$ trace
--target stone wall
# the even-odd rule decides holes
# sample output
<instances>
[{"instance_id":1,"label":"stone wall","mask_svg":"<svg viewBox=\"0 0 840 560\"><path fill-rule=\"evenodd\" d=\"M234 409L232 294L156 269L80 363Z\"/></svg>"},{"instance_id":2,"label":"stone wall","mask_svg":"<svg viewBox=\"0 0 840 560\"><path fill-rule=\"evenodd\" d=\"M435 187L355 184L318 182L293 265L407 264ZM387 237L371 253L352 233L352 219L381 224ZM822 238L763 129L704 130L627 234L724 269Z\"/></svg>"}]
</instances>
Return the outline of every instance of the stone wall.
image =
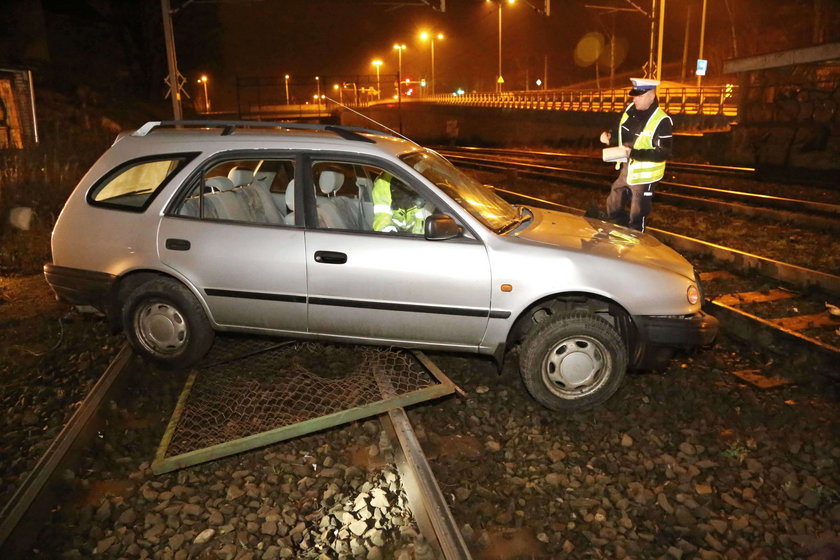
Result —
<instances>
[{"instance_id":1,"label":"stone wall","mask_svg":"<svg viewBox=\"0 0 840 560\"><path fill-rule=\"evenodd\" d=\"M840 169L840 64L803 64L744 73L742 77L739 124L732 129L730 146L733 163L748 164L760 167L785 167L815 169Z\"/></svg>"}]
</instances>

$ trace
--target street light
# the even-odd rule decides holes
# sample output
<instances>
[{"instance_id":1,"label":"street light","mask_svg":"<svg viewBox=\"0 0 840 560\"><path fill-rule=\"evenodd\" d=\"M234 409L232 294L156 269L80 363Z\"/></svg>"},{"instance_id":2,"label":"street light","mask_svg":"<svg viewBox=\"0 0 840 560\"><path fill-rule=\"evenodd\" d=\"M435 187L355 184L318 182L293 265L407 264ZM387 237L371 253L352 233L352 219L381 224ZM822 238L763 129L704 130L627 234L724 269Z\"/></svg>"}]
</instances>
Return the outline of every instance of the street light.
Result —
<instances>
[{"instance_id":1,"label":"street light","mask_svg":"<svg viewBox=\"0 0 840 560\"><path fill-rule=\"evenodd\" d=\"M398 51L398 74L397 78L398 86L398 99L401 99L401 85L402 63L402 51L406 49L406 45L394 44L393 48Z\"/></svg>"},{"instance_id":2,"label":"street light","mask_svg":"<svg viewBox=\"0 0 840 560\"><path fill-rule=\"evenodd\" d=\"M210 104L208 94L207 83L208 79L206 75L202 75L198 82L199 83L203 84L204 91L205 105L205 113L209 113Z\"/></svg>"},{"instance_id":3,"label":"street light","mask_svg":"<svg viewBox=\"0 0 840 560\"><path fill-rule=\"evenodd\" d=\"M498 68L497 87L497 91L501 93L502 85L504 82L502 75L502 12L503 0L498 0L499 6L498 29L499 29L498 46ZM514 4L516 0L506 0L510 4Z\"/></svg>"},{"instance_id":4,"label":"street light","mask_svg":"<svg viewBox=\"0 0 840 560\"><path fill-rule=\"evenodd\" d=\"M316 99L318 99L318 110L320 113L320 101L321 97L320 88L320 80L319 75L315 77L317 89L317 95Z\"/></svg>"},{"instance_id":5,"label":"street light","mask_svg":"<svg viewBox=\"0 0 840 560\"><path fill-rule=\"evenodd\" d=\"M434 56L435 39L441 40L445 37L442 33L438 33L435 35L431 35L425 31L420 34L420 39L424 41L428 40L430 41L431 49L431 94L434 95L436 83L435 78L435 54Z\"/></svg>"},{"instance_id":6,"label":"street light","mask_svg":"<svg viewBox=\"0 0 840 560\"><path fill-rule=\"evenodd\" d=\"M339 102L342 106L343 104L343 88L338 85L340 84L334 84L334 89L339 91L339 98L340 98Z\"/></svg>"},{"instance_id":7,"label":"street light","mask_svg":"<svg viewBox=\"0 0 840 560\"><path fill-rule=\"evenodd\" d=\"M381 99L380 75L380 68L383 63L381 60L377 59L372 61L372 65L374 65L376 69L377 83L377 100Z\"/></svg>"},{"instance_id":8,"label":"street light","mask_svg":"<svg viewBox=\"0 0 840 560\"><path fill-rule=\"evenodd\" d=\"M289 105L289 79L290 77L287 73L284 77L285 81L285 87L286 105Z\"/></svg>"}]
</instances>

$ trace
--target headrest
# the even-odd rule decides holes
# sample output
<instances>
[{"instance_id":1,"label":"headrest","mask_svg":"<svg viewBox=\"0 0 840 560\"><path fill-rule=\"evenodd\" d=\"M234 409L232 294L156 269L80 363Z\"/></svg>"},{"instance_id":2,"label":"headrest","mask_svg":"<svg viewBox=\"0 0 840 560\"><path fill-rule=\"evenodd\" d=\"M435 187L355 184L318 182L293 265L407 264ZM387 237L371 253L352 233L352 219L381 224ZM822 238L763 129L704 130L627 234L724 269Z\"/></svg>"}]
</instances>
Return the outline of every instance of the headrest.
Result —
<instances>
[{"instance_id":1,"label":"headrest","mask_svg":"<svg viewBox=\"0 0 840 560\"><path fill-rule=\"evenodd\" d=\"M336 171L326 170L321 172L319 179L319 189L325 194L330 194L338 190L343 185L344 179L344 175Z\"/></svg>"},{"instance_id":2,"label":"headrest","mask_svg":"<svg viewBox=\"0 0 840 560\"><path fill-rule=\"evenodd\" d=\"M290 212L294 212L295 205L294 200L294 178L288 184L285 194L285 202Z\"/></svg>"},{"instance_id":3,"label":"headrest","mask_svg":"<svg viewBox=\"0 0 840 560\"><path fill-rule=\"evenodd\" d=\"M236 187L249 184L253 181L254 177L253 171L245 168L237 167L233 167L228 174L228 178L232 181L234 186Z\"/></svg>"},{"instance_id":4,"label":"headrest","mask_svg":"<svg viewBox=\"0 0 840 560\"><path fill-rule=\"evenodd\" d=\"M222 176L216 176L205 179L205 185L216 191L225 191L230 190L235 187L233 183L229 178Z\"/></svg>"}]
</instances>

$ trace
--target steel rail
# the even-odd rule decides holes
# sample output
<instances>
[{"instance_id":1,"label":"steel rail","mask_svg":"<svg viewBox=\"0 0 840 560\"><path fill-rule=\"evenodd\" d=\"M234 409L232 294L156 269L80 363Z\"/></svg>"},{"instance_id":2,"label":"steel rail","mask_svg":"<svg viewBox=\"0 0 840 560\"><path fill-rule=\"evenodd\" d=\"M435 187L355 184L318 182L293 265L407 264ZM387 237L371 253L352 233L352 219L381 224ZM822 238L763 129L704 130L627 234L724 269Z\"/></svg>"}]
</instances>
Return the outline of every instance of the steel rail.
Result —
<instances>
[{"instance_id":1,"label":"steel rail","mask_svg":"<svg viewBox=\"0 0 840 560\"><path fill-rule=\"evenodd\" d=\"M39 523L37 518L46 513L45 507L37 505L36 500L48 492L48 487L54 483L59 473L70 462L85 440L92 438L93 427L100 409L120 388L134 356L128 344L124 343L121 349L78 408L41 457L35 466L0 513L0 548L7 553L11 551L23 551L30 543L26 540L35 537L30 531L15 531L23 527L35 527Z\"/></svg>"},{"instance_id":2,"label":"steel rail","mask_svg":"<svg viewBox=\"0 0 840 560\"><path fill-rule=\"evenodd\" d=\"M668 161L668 170L695 174L710 175L719 177L758 182L772 182L809 188L837 190L838 186L836 178L823 171L809 171L797 170L795 177L776 167L761 168L677 161ZM583 161L594 164L603 164L602 158L591 155L553 151L516 149L512 148L487 148L467 146L439 146L436 150L454 152L483 154L498 154L529 159L569 159Z\"/></svg>"},{"instance_id":3,"label":"steel rail","mask_svg":"<svg viewBox=\"0 0 840 560\"><path fill-rule=\"evenodd\" d=\"M836 211L836 215L814 215L807 210L798 211L787 209L760 207L736 202L728 202L721 200L704 198L662 190L657 192L658 196L680 206L690 206L723 210L736 214L776 221L783 221L793 223L803 227L825 229L833 231L840 231L840 209L839 205L828 205L829 210ZM463 167L508 173L514 171L530 178L553 182L570 183L584 187L602 189L609 184L610 179L605 175L589 171L582 171L532 164L502 164L495 161L488 162L465 156L449 155L447 157ZM672 185L663 181L662 185ZM763 200L759 196L754 200Z\"/></svg>"},{"instance_id":4,"label":"steel rail","mask_svg":"<svg viewBox=\"0 0 840 560\"><path fill-rule=\"evenodd\" d=\"M484 153L488 154L492 153L522 157L537 156L548 158L561 158L585 160L594 163L604 163L601 159L593 156L575 153L545 151L537 150L519 150L511 148L487 148L467 146L442 146L434 149L439 151ZM688 171L707 174L724 175L740 178L758 173L757 169L753 167L727 166L720 165L669 161L667 166L671 169L682 169Z\"/></svg>"},{"instance_id":5,"label":"steel rail","mask_svg":"<svg viewBox=\"0 0 840 560\"><path fill-rule=\"evenodd\" d=\"M752 193L665 181L660 181L658 195L678 194L661 189L661 187L692 192L698 192L730 201L744 202L758 206L791 211L806 214L812 217L816 214L828 217L840 217L840 205L816 202ZM502 164L497 160L492 160L486 157L464 156L443 151L442 154L448 158L469 165L475 165L496 170L510 170L511 166L518 170L539 174L538 178L551 179L549 172L553 173L555 178L560 178L557 174L563 175L563 179L588 186L597 186L601 188L611 180L608 174L586 171L548 165L513 161L507 161Z\"/></svg>"}]
</instances>

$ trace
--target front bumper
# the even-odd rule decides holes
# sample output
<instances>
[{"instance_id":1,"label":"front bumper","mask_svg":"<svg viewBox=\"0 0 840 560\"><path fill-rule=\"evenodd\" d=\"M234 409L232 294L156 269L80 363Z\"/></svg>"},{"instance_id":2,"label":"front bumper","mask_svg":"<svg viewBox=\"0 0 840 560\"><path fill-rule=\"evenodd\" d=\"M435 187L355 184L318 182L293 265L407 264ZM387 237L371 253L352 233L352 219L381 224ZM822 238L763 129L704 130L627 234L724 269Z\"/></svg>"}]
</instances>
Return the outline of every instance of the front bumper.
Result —
<instances>
[{"instance_id":1,"label":"front bumper","mask_svg":"<svg viewBox=\"0 0 840 560\"><path fill-rule=\"evenodd\" d=\"M44 266L44 277L55 293L59 300L74 305L89 305L98 309L104 311L116 277L106 273L63 267L49 263Z\"/></svg>"},{"instance_id":2,"label":"front bumper","mask_svg":"<svg viewBox=\"0 0 840 560\"><path fill-rule=\"evenodd\" d=\"M649 369L661 366L670 358L674 350L709 345L715 340L719 327L718 319L700 310L697 314L686 316L637 316L633 318L637 328L637 351L632 364L634 368L643 369Z\"/></svg>"}]
</instances>

